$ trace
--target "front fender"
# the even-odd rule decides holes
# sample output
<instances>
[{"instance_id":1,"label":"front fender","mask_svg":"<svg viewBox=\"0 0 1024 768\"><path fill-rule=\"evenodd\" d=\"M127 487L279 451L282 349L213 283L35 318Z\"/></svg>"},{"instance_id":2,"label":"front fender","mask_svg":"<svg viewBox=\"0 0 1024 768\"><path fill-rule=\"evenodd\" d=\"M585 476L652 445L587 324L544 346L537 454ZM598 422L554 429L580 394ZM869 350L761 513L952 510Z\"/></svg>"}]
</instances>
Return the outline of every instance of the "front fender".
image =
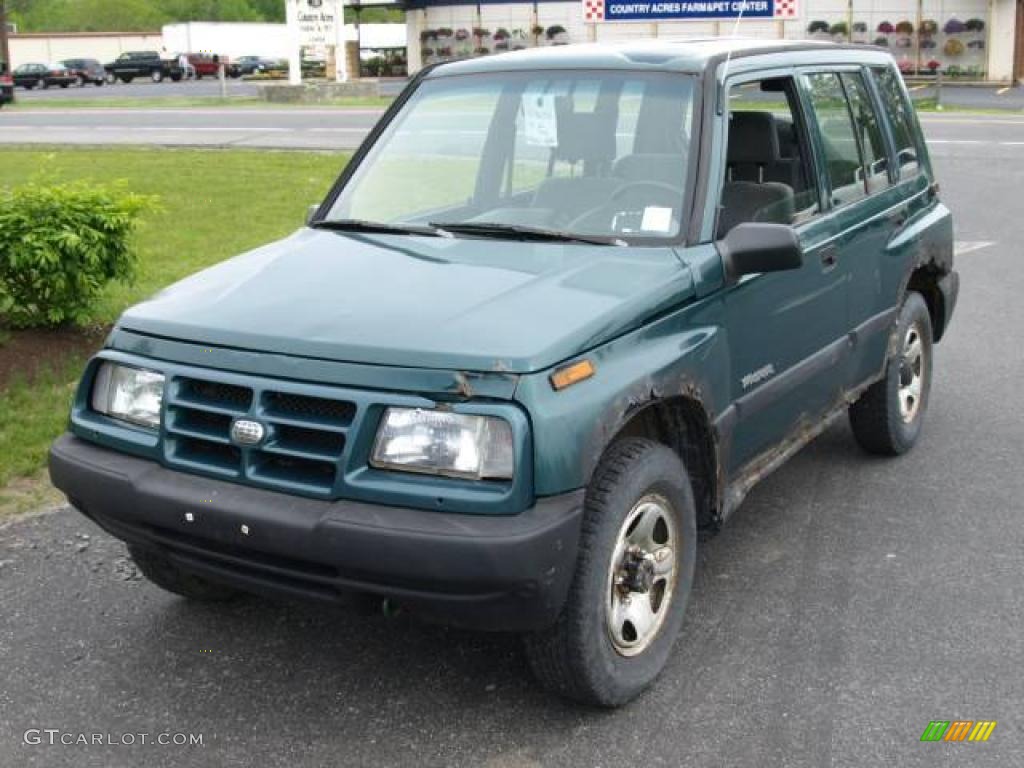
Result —
<instances>
[{"instance_id":1,"label":"front fender","mask_svg":"<svg viewBox=\"0 0 1024 768\"><path fill-rule=\"evenodd\" d=\"M557 392L550 383L550 370L522 377L515 396L531 416L534 441L535 494L542 497L585 487L609 443L636 412L654 402L682 395L700 402L711 424L728 404L728 354L724 335L719 326L694 324L692 305L580 356L595 364L595 376Z\"/></svg>"}]
</instances>

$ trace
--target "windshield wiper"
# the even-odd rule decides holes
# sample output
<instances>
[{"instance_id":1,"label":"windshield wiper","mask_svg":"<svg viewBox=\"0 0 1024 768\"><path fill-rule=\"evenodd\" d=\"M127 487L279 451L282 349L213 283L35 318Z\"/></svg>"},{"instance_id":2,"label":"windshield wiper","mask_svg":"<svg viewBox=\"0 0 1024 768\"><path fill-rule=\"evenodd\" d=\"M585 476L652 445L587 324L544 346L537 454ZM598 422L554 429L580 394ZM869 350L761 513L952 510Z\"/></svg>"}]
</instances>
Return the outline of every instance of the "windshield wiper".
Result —
<instances>
[{"instance_id":1,"label":"windshield wiper","mask_svg":"<svg viewBox=\"0 0 1024 768\"><path fill-rule=\"evenodd\" d=\"M346 231L389 234L440 236L447 234L439 228L432 225L420 225L377 222L359 219L318 220L309 225L314 228L336 231Z\"/></svg>"},{"instance_id":2,"label":"windshield wiper","mask_svg":"<svg viewBox=\"0 0 1024 768\"><path fill-rule=\"evenodd\" d=\"M431 226L451 233L462 233L484 237L512 237L527 240L573 242L606 245L625 246L627 242L612 236L582 234L522 225L486 222L465 221L467 222L430 222Z\"/></svg>"}]
</instances>

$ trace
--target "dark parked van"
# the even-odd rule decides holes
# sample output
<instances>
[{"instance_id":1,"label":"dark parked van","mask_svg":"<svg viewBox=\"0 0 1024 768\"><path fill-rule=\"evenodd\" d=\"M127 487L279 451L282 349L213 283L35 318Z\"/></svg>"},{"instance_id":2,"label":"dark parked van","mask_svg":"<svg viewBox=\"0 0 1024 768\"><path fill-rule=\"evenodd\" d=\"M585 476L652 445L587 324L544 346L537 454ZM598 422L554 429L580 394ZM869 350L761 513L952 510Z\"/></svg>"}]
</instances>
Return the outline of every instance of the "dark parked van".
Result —
<instances>
[{"instance_id":1,"label":"dark parked van","mask_svg":"<svg viewBox=\"0 0 1024 768\"><path fill-rule=\"evenodd\" d=\"M654 680L672 652L693 583L698 533L718 530L754 485L843 415L865 452L893 456L910 450L922 435L933 372L933 345L946 334L958 295L951 214L942 202L916 116L891 55L878 49L827 44L709 39L546 48L437 65L416 77L363 144L305 229L193 276L125 312L80 381L68 432L51 448L50 475L77 508L127 544L143 574L162 588L198 600L225 600L241 589L335 602L348 593L385 599L438 621L522 634L533 671L548 688L577 700L613 707L631 699Z\"/></svg>"}]
</instances>

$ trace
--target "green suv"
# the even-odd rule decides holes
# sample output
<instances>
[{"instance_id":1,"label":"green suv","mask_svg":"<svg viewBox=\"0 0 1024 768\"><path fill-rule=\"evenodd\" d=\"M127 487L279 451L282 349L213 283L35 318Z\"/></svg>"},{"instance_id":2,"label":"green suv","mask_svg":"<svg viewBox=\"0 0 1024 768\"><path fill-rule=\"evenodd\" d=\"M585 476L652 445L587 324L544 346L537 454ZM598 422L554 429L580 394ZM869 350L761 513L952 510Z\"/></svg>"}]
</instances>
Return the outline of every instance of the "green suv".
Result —
<instances>
[{"instance_id":1,"label":"green suv","mask_svg":"<svg viewBox=\"0 0 1024 768\"><path fill-rule=\"evenodd\" d=\"M811 43L699 40L547 48L442 64L416 77L362 145L326 199L297 233L188 278L127 311L83 374L67 432L51 448L51 475L76 508L127 544L142 573L165 589L199 600L221 600L247 590L335 602L373 597L452 625L522 633L532 669L544 685L570 698L611 707L626 702L654 681L680 630L694 575L698 531L716 530L754 485L846 412L864 450L901 455L918 440L929 399L934 344L948 328L958 292L950 211L940 202L924 140L894 61L879 49Z\"/></svg>"}]
</instances>

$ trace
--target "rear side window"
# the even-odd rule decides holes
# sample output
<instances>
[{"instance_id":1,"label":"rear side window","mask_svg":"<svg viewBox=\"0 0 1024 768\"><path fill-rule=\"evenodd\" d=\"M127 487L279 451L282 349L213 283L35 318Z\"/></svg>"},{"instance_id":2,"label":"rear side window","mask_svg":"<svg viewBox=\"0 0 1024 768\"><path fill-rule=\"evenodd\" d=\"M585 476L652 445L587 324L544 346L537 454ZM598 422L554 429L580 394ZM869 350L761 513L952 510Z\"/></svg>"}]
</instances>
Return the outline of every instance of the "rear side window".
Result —
<instances>
[{"instance_id":1,"label":"rear side window","mask_svg":"<svg viewBox=\"0 0 1024 768\"><path fill-rule=\"evenodd\" d=\"M860 73L843 72L841 77L848 98L864 161L864 170L868 193L872 194L889 186L888 156L878 117L863 77Z\"/></svg>"},{"instance_id":2,"label":"rear side window","mask_svg":"<svg viewBox=\"0 0 1024 768\"><path fill-rule=\"evenodd\" d=\"M813 114L818 126L823 146L833 205L841 205L853 202L866 196L860 149L849 106L839 75L835 73L813 73L805 76Z\"/></svg>"},{"instance_id":3,"label":"rear side window","mask_svg":"<svg viewBox=\"0 0 1024 768\"><path fill-rule=\"evenodd\" d=\"M895 70L888 68L873 68L872 71L877 84L884 110L892 128L898 165L901 177L906 178L916 174L919 168L917 143L915 139L916 130L911 108L907 102Z\"/></svg>"}]
</instances>

